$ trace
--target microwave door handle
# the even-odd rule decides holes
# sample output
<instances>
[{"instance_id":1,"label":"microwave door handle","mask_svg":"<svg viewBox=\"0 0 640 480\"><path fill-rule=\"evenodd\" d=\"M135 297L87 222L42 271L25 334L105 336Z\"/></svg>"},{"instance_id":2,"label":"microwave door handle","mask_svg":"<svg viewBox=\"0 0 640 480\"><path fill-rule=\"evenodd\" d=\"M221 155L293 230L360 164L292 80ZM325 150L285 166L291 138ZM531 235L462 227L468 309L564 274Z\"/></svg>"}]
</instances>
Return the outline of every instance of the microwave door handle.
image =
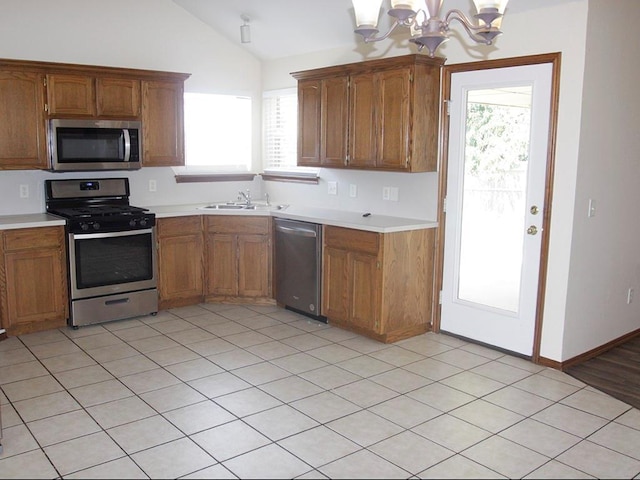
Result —
<instances>
[{"instance_id":1,"label":"microwave door handle","mask_svg":"<svg viewBox=\"0 0 640 480\"><path fill-rule=\"evenodd\" d=\"M125 153L124 160L126 162L130 162L131 144L130 134L128 129L124 128L123 130L124 140Z\"/></svg>"}]
</instances>

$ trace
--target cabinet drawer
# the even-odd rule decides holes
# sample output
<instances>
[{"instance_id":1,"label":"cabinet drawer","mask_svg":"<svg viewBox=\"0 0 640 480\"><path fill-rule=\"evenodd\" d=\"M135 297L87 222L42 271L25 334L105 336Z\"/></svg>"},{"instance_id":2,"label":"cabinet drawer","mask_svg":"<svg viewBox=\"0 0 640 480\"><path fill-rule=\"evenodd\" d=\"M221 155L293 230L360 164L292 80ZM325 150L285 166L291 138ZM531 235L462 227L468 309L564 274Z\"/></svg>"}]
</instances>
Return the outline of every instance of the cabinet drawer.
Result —
<instances>
[{"instance_id":1,"label":"cabinet drawer","mask_svg":"<svg viewBox=\"0 0 640 480\"><path fill-rule=\"evenodd\" d=\"M266 234L270 233L270 217L243 216L206 216L207 231L217 233L258 234Z\"/></svg>"},{"instance_id":2,"label":"cabinet drawer","mask_svg":"<svg viewBox=\"0 0 640 480\"><path fill-rule=\"evenodd\" d=\"M331 247L366 253L374 255L378 255L380 244L380 234L377 233L338 227L324 226L324 242L326 246Z\"/></svg>"},{"instance_id":3,"label":"cabinet drawer","mask_svg":"<svg viewBox=\"0 0 640 480\"><path fill-rule=\"evenodd\" d=\"M47 247L61 247L64 241L63 236L63 227L47 227L43 228L29 228L4 231L4 243L6 251L14 251Z\"/></svg>"},{"instance_id":4,"label":"cabinet drawer","mask_svg":"<svg viewBox=\"0 0 640 480\"><path fill-rule=\"evenodd\" d=\"M158 236L163 237L197 233L202 233L202 222L200 216L184 216L182 217L175 217L159 219L157 223L157 228Z\"/></svg>"}]
</instances>

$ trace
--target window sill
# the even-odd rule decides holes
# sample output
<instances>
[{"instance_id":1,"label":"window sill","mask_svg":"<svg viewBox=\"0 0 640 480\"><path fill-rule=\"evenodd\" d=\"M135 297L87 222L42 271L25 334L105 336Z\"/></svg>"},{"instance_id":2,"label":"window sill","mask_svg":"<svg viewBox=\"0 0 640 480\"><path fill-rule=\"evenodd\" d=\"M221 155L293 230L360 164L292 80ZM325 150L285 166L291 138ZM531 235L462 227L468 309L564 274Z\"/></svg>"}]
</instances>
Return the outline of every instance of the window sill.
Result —
<instances>
[{"instance_id":1,"label":"window sill","mask_svg":"<svg viewBox=\"0 0 640 480\"><path fill-rule=\"evenodd\" d=\"M299 183L315 184L319 184L319 173L318 169L266 169L261 175L262 179L266 181L275 181Z\"/></svg>"},{"instance_id":2,"label":"window sill","mask_svg":"<svg viewBox=\"0 0 640 480\"><path fill-rule=\"evenodd\" d=\"M251 181L255 178L256 174L252 173L230 173L210 174L176 174L175 177L176 183L185 183L208 182L240 181Z\"/></svg>"}]
</instances>

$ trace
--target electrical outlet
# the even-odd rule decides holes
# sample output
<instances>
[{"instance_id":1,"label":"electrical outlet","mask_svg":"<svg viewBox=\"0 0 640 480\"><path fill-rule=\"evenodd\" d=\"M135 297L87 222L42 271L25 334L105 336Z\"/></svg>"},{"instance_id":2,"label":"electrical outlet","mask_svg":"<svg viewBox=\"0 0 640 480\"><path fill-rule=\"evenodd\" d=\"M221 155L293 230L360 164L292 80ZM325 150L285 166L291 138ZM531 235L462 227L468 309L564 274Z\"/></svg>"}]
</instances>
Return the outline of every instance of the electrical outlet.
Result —
<instances>
[{"instance_id":1,"label":"electrical outlet","mask_svg":"<svg viewBox=\"0 0 640 480\"><path fill-rule=\"evenodd\" d=\"M154 192L157 191L157 185L156 180L149 180L149 190L150 192Z\"/></svg>"},{"instance_id":2,"label":"electrical outlet","mask_svg":"<svg viewBox=\"0 0 640 480\"><path fill-rule=\"evenodd\" d=\"M389 198L389 200L394 201L398 201L399 195L399 191L398 187L390 187Z\"/></svg>"},{"instance_id":3,"label":"electrical outlet","mask_svg":"<svg viewBox=\"0 0 640 480\"><path fill-rule=\"evenodd\" d=\"M390 194L391 187L383 187L382 199L385 200L390 200L390 198L391 192Z\"/></svg>"},{"instance_id":4,"label":"electrical outlet","mask_svg":"<svg viewBox=\"0 0 640 480\"><path fill-rule=\"evenodd\" d=\"M357 197L357 185L353 184L350 184L349 189L349 195L352 199L353 198Z\"/></svg>"},{"instance_id":5,"label":"electrical outlet","mask_svg":"<svg viewBox=\"0 0 640 480\"><path fill-rule=\"evenodd\" d=\"M328 194L333 195L337 195L337 182L333 181L329 181L328 184Z\"/></svg>"},{"instance_id":6,"label":"electrical outlet","mask_svg":"<svg viewBox=\"0 0 640 480\"><path fill-rule=\"evenodd\" d=\"M20 198L28 198L29 196L29 186L26 184L21 184L19 188L19 194Z\"/></svg>"}]
</instances>

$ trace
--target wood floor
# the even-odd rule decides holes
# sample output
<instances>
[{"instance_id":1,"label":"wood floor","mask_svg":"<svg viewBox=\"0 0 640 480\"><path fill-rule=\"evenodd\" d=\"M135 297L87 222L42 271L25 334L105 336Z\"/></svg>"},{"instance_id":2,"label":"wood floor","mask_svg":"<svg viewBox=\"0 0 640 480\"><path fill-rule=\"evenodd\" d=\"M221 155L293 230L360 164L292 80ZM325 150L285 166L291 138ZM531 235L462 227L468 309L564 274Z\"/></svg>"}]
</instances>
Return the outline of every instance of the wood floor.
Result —
<instances>
[{"instance_id":1,"label":"wood floor","mask_svg":"<svg viewBox=\"0 0 640 480\"><path fill-rule=\"evenodd\" d=\"M640 336L639 336L594 358L569 368L565 372L589 385L633 406L640 409Z\"/></svg>"}]
</instances>

